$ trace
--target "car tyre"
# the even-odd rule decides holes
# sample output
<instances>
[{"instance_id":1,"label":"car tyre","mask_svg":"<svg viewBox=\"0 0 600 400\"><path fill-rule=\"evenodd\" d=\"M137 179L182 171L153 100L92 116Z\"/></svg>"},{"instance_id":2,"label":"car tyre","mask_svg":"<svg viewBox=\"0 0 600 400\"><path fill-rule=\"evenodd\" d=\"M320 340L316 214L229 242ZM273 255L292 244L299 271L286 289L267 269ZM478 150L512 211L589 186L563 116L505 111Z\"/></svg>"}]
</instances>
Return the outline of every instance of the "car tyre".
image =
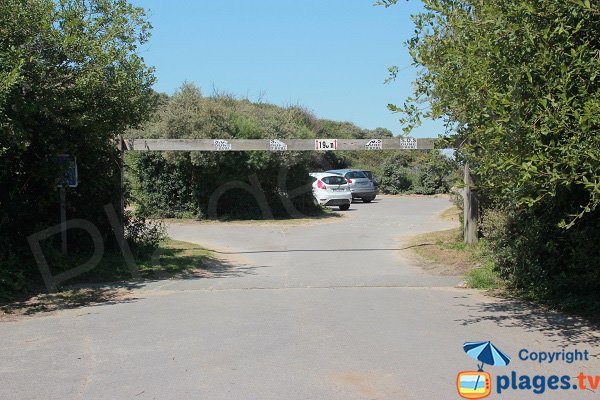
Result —
<instances>
[{"instance_id":1,"label":"car tyre","mask_svg":"<svg viewBox=\"0 0 600 400\"><path fill-rule=\"evenodd\" d=\"M314 196L312 197L313 203L313 204L316 208L320 208L321 206L318 200Z\"/></svg>"},{"instance_id":2,"label":"car tyre","mask_svg":"<svg viewBox=\"0 0 600 400\"><path fill-rule=\"evenodd\" d=\"M350 204L342 204L344 205L340 205L339 208L341 211L345 211L349 209L350 208Z\"/></svg>"},{"instance_id":3,"label":"car tyre","mask_svg":"<svg viewBox=\"0 0 600 400\"><path fill-rule=\"evenodd\" d=\"M362 198L363 203L369 203L375 198Z\"/></svg>"}]
</instances>

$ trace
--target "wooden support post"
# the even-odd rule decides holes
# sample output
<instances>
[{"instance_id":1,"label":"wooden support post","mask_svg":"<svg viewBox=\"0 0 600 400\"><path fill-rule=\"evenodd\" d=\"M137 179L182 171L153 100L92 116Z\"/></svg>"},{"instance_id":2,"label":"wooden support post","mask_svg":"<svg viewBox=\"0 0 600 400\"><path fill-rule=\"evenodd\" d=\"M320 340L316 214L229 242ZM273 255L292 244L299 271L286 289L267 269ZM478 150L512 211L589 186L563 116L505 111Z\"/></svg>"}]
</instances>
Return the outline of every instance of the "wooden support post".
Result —
<instances>
[{"instance_id":1,"label":"wooden support post","mask_svg":"<svg viewBox=\"0 0 600 400\"><path fill-rule=\"evenodd\" d=\"M472 190L473 182L470 172L468 163L465 163L464 170L464 186L463 192L464 208L464 243L469 244L473 244L478 242L478 228L477 224L478 220L478 206L475 195Z\"/></svg>"},{"instance_id":2,"label":"wooden support post","mask_svg":"<svg viewBox=\"0 0 600 400\"><path fill-rule=\"evenodd\" d=\"M120 176L120 196L119 213L119 217L122 227L125 222L125 209L124 186L124 166L125 158L124 160L125 154L125 144L122 135L119 135L118 139L119 141L118 147L120 154L119 162Z\"/></svg>"},{"instance_id":3,"label":"wooden support post","mask_svg":"<svg viewBox=\"0 0 600 400\"><path fill-rule=\"evenodd\" d=\"M66 190L64 184L59 187L60 199L60 207L61 241L61 251L63 255L67 255L68 250L67 245L67 235L66 212Z\"/></svg>"}]
</instances>

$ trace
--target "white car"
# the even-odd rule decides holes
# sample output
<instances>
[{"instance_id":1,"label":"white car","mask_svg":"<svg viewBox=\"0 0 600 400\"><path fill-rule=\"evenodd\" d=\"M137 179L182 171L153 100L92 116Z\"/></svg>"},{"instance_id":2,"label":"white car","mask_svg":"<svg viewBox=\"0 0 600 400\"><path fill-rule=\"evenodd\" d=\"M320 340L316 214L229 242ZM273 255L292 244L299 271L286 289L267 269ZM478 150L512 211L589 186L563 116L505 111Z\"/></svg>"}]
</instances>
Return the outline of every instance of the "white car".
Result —
<instances>
[{"instance_id":1,"label":"white car","mask_svg":"<svg viewBox=\"0 0 600 400\"><path fill-rule=\"evenodd\" d=\"M352 194L347 180L342 176L330 173L309 173L313 180L312 187L312 192L316 202L322 206L338 206L340 210L349 210L352 199Z\"/></svg>"}]
</instances>

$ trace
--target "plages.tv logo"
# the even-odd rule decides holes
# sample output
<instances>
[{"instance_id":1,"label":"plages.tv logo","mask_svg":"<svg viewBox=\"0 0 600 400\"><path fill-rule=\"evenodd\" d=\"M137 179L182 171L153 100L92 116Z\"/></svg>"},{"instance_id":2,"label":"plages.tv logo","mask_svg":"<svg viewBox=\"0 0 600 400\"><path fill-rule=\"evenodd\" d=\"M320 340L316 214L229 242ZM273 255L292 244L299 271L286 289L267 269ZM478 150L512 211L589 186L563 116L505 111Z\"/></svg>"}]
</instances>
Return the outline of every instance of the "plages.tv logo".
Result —
<instances>
[{"instance_id":1,"label":"plages.tv logo","mask_svg":"<svg viewBox=\"0 0 600 400\"><path fill-rule=\"evenodd\" d=\"M477 371L463 371L458 374L456 382L458 392L461 397L468 399L480 399L490 396L492 389L492 380L490 374L482 369L485 365L500 366L506 366L510 363L511 359L498 348L489 341L484 342L466 342L463 346L464 351L471 357L478 361L477 367Z\"/></svg>"}]
</instances>

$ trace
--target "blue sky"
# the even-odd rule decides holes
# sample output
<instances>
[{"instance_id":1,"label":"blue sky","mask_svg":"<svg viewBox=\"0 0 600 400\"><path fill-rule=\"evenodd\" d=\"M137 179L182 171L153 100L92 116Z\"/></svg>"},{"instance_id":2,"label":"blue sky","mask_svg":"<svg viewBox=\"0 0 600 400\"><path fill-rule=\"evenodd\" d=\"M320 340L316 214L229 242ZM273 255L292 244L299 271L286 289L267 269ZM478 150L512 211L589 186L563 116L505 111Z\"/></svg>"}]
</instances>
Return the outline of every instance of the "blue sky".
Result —
<instances>
[{"instance_id":1,"label":"blue sky","mask_svg":"<svg viewBox=\"0 0 600 400\"><path fill-rule=\"evenodd\" d=\"M136 4L148 9L154 35L141 52L147 63L156 67L158 81L155 89L171 94L185 81L196 83L207 96L216 89L254 100L258 99L283 106L300 105L312 110L318 117L351 122L365 128L385 127L399 135L402 131L398 116L387 110L387 103L400 103L410 95L415 72L412 66L402 71L396 82L384 85L388 66L397 65L402 68L410 66L411 61L404 43L415 30L409 16L422 8L420 1L403 2L392 8L374 7L371 0L232 0L194 1L134 0ZM428 121L415 131L414 136L427 137L436 136L444 130L440 122Z\"/></svg>"}]
</instances>

